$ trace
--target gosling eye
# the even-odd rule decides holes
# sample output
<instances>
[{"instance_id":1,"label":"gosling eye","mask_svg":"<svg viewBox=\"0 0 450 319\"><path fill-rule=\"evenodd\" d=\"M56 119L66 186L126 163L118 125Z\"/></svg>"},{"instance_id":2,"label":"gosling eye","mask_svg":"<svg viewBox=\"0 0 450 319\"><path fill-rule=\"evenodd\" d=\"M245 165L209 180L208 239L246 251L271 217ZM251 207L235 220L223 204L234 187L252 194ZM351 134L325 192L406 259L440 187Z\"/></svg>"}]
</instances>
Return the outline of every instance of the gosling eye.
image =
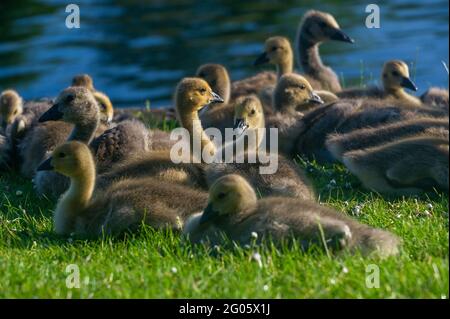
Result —
<instances>
[{"instance_id":1,"label":"gosling eye","mask_svg":"<svg viewBox=\"0 0 450 319\"><path fill-rule=\"evenodd\" d=\"M302 84L298 87L302 90L303 90L307 87L303 84Z\"/></svg>"},{"instance_id":2,"label":"gosling eye","mask_svg":"<svg viewBox=\"0 0 450 319\"><path fill-rule=\"evenodd\" d=\"M75 99L74 95L70 94L66 96L65 101L67 102L71 102Z\"/></svg>"},{"instance_id":3,"label":"gosling eye","mask_svg":"<svg viewBox=\"0 0 450 319\"><path fill-rule=\"evenodd\" d=\"M277 47L272 47L271 51L273 52L277 50L279 48Z\"/></svg>"},{"instance_id":4,"label":"gosling eye","mask_svg":"<svg viewBox=\"0 0 450 319\"><path fill-rule=\"evenodd\" d=\"M65 153L61 152L58 154L58 155L59 158L63 158L67 155Z\"/></svg>"},{"instance_id":5,"label":"gosling eye","mask_svg":"<svg viewBox=\"0 0 450 319\"><path fill-rule=\"evenodd\" d=\"M103 109L103 111L106 110L106 105L102 103L99 104L99 105L102 111Z\"/></svg>"},{"instance_id":6,"label":"gosling eye","mask_svg":"<svg viewBox=\"0 0 450 319\"><path fill-rule=\"evenodd\" d=\"M200 91L201 95L205 95L207 91L205 88L202 88L198 91Z\"/></svg>"},{"instance_id":7,"label":"gosling eye","mask_svg":"<svg viewBox=\"0 0 450 319\"><path fill-rule=\"evenodd\" d=\"M254 115L256 112L253 108L250 112L250 115Z\"/></svg>"},{"instance_id":8,"label":"gosling eye","mask_svg":"<svg viewBox=\"0 0 450 319\"><path fill-rule=\"evenodd\" d=\"M394 71L393 70L392 75L396 77L400 76L400 75L398 71Z\"/></svg>"},{"instance_id":9,"label":"gosling eye","mask_svg":"<svg viewBox=\"0 0 450 319\"><path fill-rule=\"evenodd\" d=\"M221 200L222 199L226 197L226 193L221 192L221 193L218 194L217 199Z\"/></svg>"},{"instance_id":10,"label":"gosling eye","mask_svg":"<svg viewBox=\"0 0 450 319\"><path fill-rule=\"evenodd\" d=\"M16 115L18 112L18 110L14 110L13 115Z\"/></svg>"}]
</instances>

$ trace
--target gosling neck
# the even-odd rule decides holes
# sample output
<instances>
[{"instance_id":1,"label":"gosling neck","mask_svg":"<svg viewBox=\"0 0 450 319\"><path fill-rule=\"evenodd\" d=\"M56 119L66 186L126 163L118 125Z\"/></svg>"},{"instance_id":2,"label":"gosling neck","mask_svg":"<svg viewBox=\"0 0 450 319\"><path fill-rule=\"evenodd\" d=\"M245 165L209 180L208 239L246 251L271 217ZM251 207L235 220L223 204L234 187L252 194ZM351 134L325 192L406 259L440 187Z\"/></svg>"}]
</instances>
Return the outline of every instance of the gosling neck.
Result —
<instances>
[{"instance_id":1,"label":"gosling neck","mask_svg":"<svg viewBox=\"0 0 450 319\"><path fill-rule=\"evenodd\" d=\"M277 65L277 78L280 79L283 75L288 74L293 72L293 60L292 56L290 56L285 59L281 60Z\"/></svg>"},{"instance_id":2,"label":"gosling neck","mask_svg":"<svg viewBox=\"0 0 450 319\"><path fill-rule=\"evenodd\" d=\"M302 35L300 35L298 47L299 57L299 62L305 73L315 73L319 70L323 68L324 66L320 57L319 52L319 46L320 42L318 43L307 39Z\"/></svg>"},{"instance_id":3,"label":"gosling neck","mask_svg":"<svg viewBox=\"0 0 450 319\"><path fill-rule=\"evenodd\" d=\"M76 123L68 139L68 141L79 141L88 144L92 141L95 135L95 133L100 123L98 115L94 118L92 118L82 123Z\"/></svg>"},{"instance_id":4,"label":"gosling neck","mask_svg":"<svg viewBox=\"0 0 450 319\"><path fill-rule=\"evenodd\" d=\"M191 155L194 148L194 139L200 138L200 148L202 152L207 148L211 152L215 153L216 151L215 147L212 141L208 137L204 131L197 111L192 112L182 113L178 112L178 116L180 120L182 126L189 132L190 138L190 143ZM193 107L189 109L198 109Z\"/></svg>"},{"instance_id":5,"label":"gosling neck","mask_svg":"<svg viewBox=\"0 0 450 319\"><path fill-rule=\"evenodd\" d=\"M54 223L55 231L59 234L66 235L75 231L77 217L82 215L83 210L87 208L91 201L95 185L96 174L95 169L95 164L91 160L80 172L80 173L70 178L70 186L69 188L59 201L56 208L54 218Z\"/></svg>"},{"instance_id":6,"label":"gosling neck","mask_svg":"<svg viewBox=\"0 0 450 319\"><path fill-rule=\"evenodd\" d=\"M385 91L388 96L392 96L394 98L398 100L404 101L415 106L419 106L422 104L420 100L416 97L408 93L402 88L386 88Z\"/></svg>"}]
</instances>

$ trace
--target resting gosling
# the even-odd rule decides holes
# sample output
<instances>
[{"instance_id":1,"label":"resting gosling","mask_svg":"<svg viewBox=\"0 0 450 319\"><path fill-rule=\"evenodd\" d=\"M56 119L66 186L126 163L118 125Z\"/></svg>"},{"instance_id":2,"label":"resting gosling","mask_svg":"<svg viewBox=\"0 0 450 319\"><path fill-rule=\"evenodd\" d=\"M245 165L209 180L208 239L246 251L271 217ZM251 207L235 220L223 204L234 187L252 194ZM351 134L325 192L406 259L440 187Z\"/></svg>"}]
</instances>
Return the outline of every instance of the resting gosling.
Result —
<instances>
[{"instance_id":1,"label":"resting gosling","mask_svg":"<svg viewBox=\"0 0 450 319\"><path fill-rule=\"evenodd\" d=\"M54 231L60 235L69 235L73 233L80 236L95 237L104 234L118 234L128 230L134 231L143 223L158 229L169 228L175 230L180 230L185 219L191 214L200 210L207 201L207 194L185 187L148 178L134 179L126 179L113 183L105 190L94 194L96 175L94 159L90 150L84 143L73 141L61 145L56 148L52 156L40 165L39 171L53 170L70 178L70 188L58 201L54 215Z\"/></svg>"},{"instance_id":2,"label":"resting gosling","mask_svg":"<svg viewBox=\"0 0 450 319\"><path fill-rule=\"evenodd\" d=\"M222 243L221 233L231 240L243 245L251 244L255 242L259 244L268 239L278 245L292 239L296 240L305 251L312 244L325 245L333 250L361 251L364 255L375 254L382 257L398 254L400 241L396 236L386 231L375 229L357 222L348 217L329 208L311 202L288 198L272 197L258 200L255 191L245 179L238 175L227 175L216 181L209 191L209 199L208 204L203 213L193 215L186 222L183 232L194 243L204 241L217 245Z\"/></svg>"},{"instance_id":3,"label":"resting gosling","mask_svg":"<svg viewBox=\"0 0 450 319\"><path fill-rule=\"evenodd\" d=\"M393 141L397 139L403 138L423 132L429 132L431 135L433 129L449 130L449 119L423 118L419 118L383 125L373 128L372 127L355 130L345 134L341 134L337 133L329 135L325 144L328 150L332 153L336 160L342 161L342 154L354 150L372 147Z\"/></svg>"},{"instance_id":4,"label":"resting gosling","mask_svg":"<svg viewBox=\"0 0 450 319\"><path fill-rule=\"evenodd\" d=\"M425 104L434 107L440 108L447 112L448 115L449 111L449 93L448 89L439 88L435 87L432 87L425 92L425 93L420 96L421 101Z\"/></svg>"},{"instance_id":5,"label":"resting gosling","mask_svg":"<svg viewBox=\"0 0 450 319\"><path fill-rule=\"evenodd\" d=\"M314 10L309 10L303 17L298 28L296 40L296 49L297 59L305 75L315 89L321 89L333 92L333 93L341 91L341 86L338 77L332 69L323 64L319 54L319 47L322 42L331 40L349 43L354 43L354 40L342 31L335 19L331 14Z\"/></svg>"},{"instance_id":6,"label":"resting gosling","mask_svg":"<svg viewBox=\"0 0 450 319\"><path fill-rule=\"evenodd\" d=\"M407 196L421 193L425 190L436 188L448 192L449 182L449 144L448 135L443 137L429 136L425 133L414 137L410 137L392 142L383 145L365 149L352 151L346 153L342 155L344 165L354 174L358 177L366 188L382 193L398 196Z\"/></svg>"},{"instance_id":7,"label":"resting gosling","mask_svg":"<svg viewBox=\"0 0 450 319\"><path fill-rule=\"evenodd\" d=\"M383 88L376 87L372 87L365 89L348 89L338 93L337 96L341 98L360 98L364 97L366 98L391 99L391 103L399 101L412 106L421 106L422 102L416 97L405 92L404 87L417 92L417 87L410 78L409 69L406 63L400 60L391 60L384 64L382 72L382 78Z\"/></svg>"}]
</instances>

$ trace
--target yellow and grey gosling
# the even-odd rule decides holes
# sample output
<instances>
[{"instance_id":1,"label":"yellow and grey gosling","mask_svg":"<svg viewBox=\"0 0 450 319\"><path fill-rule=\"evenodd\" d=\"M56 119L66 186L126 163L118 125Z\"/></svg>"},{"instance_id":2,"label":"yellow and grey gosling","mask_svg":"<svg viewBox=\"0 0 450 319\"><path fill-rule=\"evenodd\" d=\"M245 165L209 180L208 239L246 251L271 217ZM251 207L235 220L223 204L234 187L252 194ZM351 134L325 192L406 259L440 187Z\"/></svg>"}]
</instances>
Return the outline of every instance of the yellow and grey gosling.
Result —
<instances>
[{"instance_id":1,"label":"yellow and grey gosling","mask_svg":"<svg viewBox=\"0 0 450 319\"><path fill-rule=\"evenodd\" d=\"M319 47L321 43L332 40L350 43L355 41L341 30L335 19L331 14L314 10L309 10L303 17L298 28L295 47L298 61L301 68L314 88L330 91L335 93L341 91L341 86L338 77L332 69L323 64L319 54Z\"/></svg>"},{"instance_id":2,"label":"yellow and grey gosling","mask_svg":"<svg viewBox=\"0 0 450 319\"><path fill-rule=\"evenodd\" d=\"M449 141L448 131L439 137L433 135L429 136L425 133L412 137L401 139L382 145L348 152L343 154L342 161L349 170L358 177L366 188L385 194L400 196L415 195L434 188L447 192L449 187Z\"/></svg>"},{"instance_id":3,"label":"yellow and grey gosling","mask_svg":"<svg viewBox=\"0 0 450 319\"><path fill-rule=\"evenodd\" d=\"M293 70L293 55L292 48L288 39L280 36L269 37L265 42L264 51L255 61L254 64L256 66L268 63L276 66L277 70L276 74L272 72L262 72L248 78L233 82L232 87L232 99L253 94L259 96L265 109L270 113L271 101L270 97L278 79L285 74L291 73Z\"/></svg>"},{"instance_id":4,"label":"yellow and grey gosling","mask_svg":"<svg viewBox=\"0 0 450 319\"><path fill-rule=\"evenodd\" d=\"M337 161L342 161L342 155L347 152L359 149L363 149L380 145L399 139L425 132L432 135L434 131L449 130L449 119L447 118L441 119L422 117L417 118L379 126L374 128L370 127L352 131L348 133L342 134L337 133L329 135L326 141L326 147L332 154Z\"/></svg>"},{"instance_id":5,"label":"yellow and grey gosling","mask_svg":"<svg viewBox=\"0 0 450 319\"><path fill-rule=\"evenodd\" d=\"M362 224L334 210L312 202L291 198L282 198L273 196L258 200L255 191L245 179L238 175L227 175L217 180L210 188L208 205L202 213L195 214L188 219L182 232L194 243L201 242L208 242L212 244L223 244L222 233L229 239L242 245L271 241L278 245L294 240L306 251L313 243L326 248L335 252L344 251L354 252L359 251L365 255L375 255L381 257L396 255L399 251L400 239L391 233Z\"/></svg>"},{"instance_id":6,"label":"yellow and grey gosling","mask_svg":"<svg viewBox=\"0 0 450 319\"><path fill-rule=\"evenodd\" d=\"M200 163L181 163L177 164L172 161L169 150L163 150L161 151L151 151L144 154L135 154L128 160L119 165L115 166L112 170L101 175L99 179L99 185L103 187L111 182L126 177L153 176L165 180L176 183L198 187L206 188L206 183L204 175L204 165ZM177 116L181 124L189 133L191 139L190 144L185 147L192 149L192 139L195 135L201 138L201 150L207 150L214 155L216 150L214 144L205 133L202 127L198 114L199 110L211 103L220 103L223 99L213 91L205 80L198 78L184 78L178 83L175 95Z\"/></svg>"},{"instance_id":7,"label":"yellow and grey gosling","mask_svg":"<svg viewBox=\"0 0 450 319\"><path fill-rule=\"evenodd\" d=\"M278 169L272 174L260 174L259 168L266 166L261 159L259 152L268 151L270 146L269 139L265 140L265 135L271 132L266 131L263 108L257 97L255 95L238 98L235 113L235 120L234 129L235 139L231 144L228 140L221 150L226 153L228 147L236 148L236 152L243 151L243 163L239 163L235 154L233 163L212 163L205 167L206 180L209 185L222 176L233 173L239 174L246 177L262 196L267 196L275 194L282 196L289 196L307 199L315 199L315 194L312 185L302 170L291 161L279 154L274 154L278 163ZM249 161L254 155L255 163Z\"/></svg>"},{"instance_id":8,"label":"yellow and grey gosling","mask_svg":"<svg viewBox=\"0 0 450 319\"><path fill-rule=\"evenodd\" d=\"M142 223L158 229L168 228L175 230L181 230L184 220L192 214L199 211L207 203L207 193L186 187L149 178L125 179L111 184L105 189L99 192L94 192L96 180L95 161L89 148L86 144L72 140L57 147L50 158L43 162L37 170L42 171L54 171L70 178L70 187L58 201L54 214L54 231L60 235L69 235L73 233L80 236L95 237L105 234L119 234L125 231L136 231Z\"/></svg>"},{"instance_id":9,"label":"yellow and grey gosling","mask_svg":"<svg viewBox=\"0 0 450 319\"><path fill-rule=\"evenodd\" d=\"M391 104L397 102L401 102L409 105L413 107L422 105L422 102L416 97L405 92L404 87L417 92L417 87L410 78L409 69L406 63L400 60L390 60L384 64L381 79L384 88L375 87L350 89L344 90L336 94L341 98L367 98L388 99L387 104Z\"/></svg>"},{"instance_id":10,"label":"yellow and grey gosling","mask_svg":"<svg viewBox=\"0 0 450 319\"><path fill-rule=\"evenodd\" d=\"M64 134L68 141L80 141L90 145L96 159L99 171L107 170L115 163L122 161L132 154L138 152L144 152L149 149L150 135L145 126L140 121L125 121L112 128L105 131L101 129L100 116L100 109L92 93L87 89L83 87L69 87L61 92L53 106L39 118L39 122L44 123L54 121L62 121L68 124L74 125L72 132L68 137ZM36 189L39 194L44 194L56 196L64 192L67 186L67 179L52 172L38 172L34 179ZM102 134L93 139L98 131ZM56 182L56 179L61 180L61 184Z\"/></svg>"},{"instance_id":11,"label":"yellow and grey gosling","mask_svg":"<svg viewBox=\"0 0 450 319\"><path fill-rule=\"evenodd\" d=\"M298 124L305 114L324 103L321 97L313 89L307 80L300 75L291 73L281 77L275 89L273 97L274 114L266 116L266 125L267 129L274 128L278 129L279 138L278 139L280 151L284 154L290 156L294 144L295 146L295 136L299 134Z\"/></svg>"}]
</instances>

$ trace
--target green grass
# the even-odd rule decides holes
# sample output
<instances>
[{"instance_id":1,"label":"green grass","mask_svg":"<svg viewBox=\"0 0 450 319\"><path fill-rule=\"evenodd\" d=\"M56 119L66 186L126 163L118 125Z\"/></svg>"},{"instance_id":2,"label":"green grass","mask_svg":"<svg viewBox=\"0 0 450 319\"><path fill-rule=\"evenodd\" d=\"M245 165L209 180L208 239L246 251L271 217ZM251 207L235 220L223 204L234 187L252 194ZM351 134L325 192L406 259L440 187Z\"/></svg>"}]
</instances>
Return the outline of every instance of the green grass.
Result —
<instances>
[{"instance_id":1,"label":"green grass","mask_svg":"<svg viewBox=\"0 0 450 319\"><path fill-rule=\"evenodd\" d=\"M33 192L31 182L12 174L0 176L0 298L32 298L228 298L449 298L448 199L446 195L434 194L417 198L396 198L387 200L377 194L363 190L357 180L339 165L325 167L299 160L299 164L306 169L320 193L320 200L365 223L390 230L402 238L404 242L401 256L382 260L346 255L332 258L317 250L306 253L295 247L276 249L272 247L221 248L194 247L184 241L176 234L168 232L156 232L144 226L140 233L128 235L124 238L106 238L95 240L83 240L58 237L52 231L52 201L37 198ZM76 264L80 269L81 287L71 289L66 287L66 266ZM380 288L366 287L367 266L376 264L380 272ZM262 266L252 257L257 251L261 256Z\"/></svg>"}]
</instances>

